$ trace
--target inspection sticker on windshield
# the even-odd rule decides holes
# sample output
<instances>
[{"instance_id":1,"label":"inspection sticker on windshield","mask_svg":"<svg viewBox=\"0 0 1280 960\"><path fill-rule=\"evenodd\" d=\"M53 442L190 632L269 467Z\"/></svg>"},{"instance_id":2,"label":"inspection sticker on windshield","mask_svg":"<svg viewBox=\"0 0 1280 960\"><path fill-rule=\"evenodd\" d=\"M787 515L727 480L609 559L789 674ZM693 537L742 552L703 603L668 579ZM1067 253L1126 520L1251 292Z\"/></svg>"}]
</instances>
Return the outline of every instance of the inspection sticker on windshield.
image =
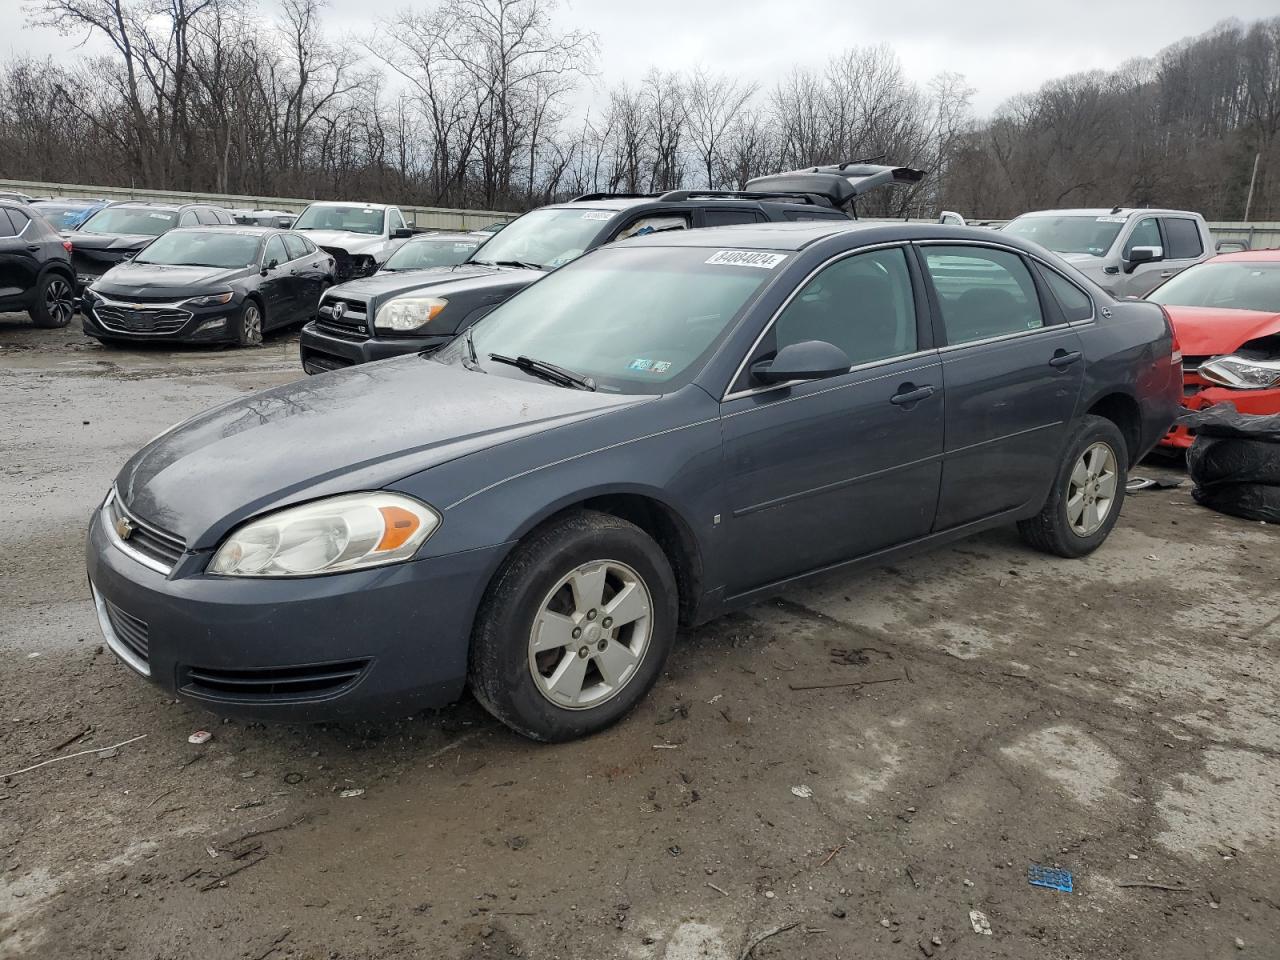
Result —
<instances>
[{"instance_id":1,"label":"inspection sticker on windshield","mask_svg":"<svg viewBox=\"0 0 1280 960\"><path fill-rule=\"evenodd\" d=\"M593 211L585 211L582 215L582 219L587 220L607 221L613 218L615 214L611 211L599 210Z\"/></svg>"},{"instance_id":2,"label":"inspection sticker on windshield","mask_svg":"<svg viewBox=\"0 0 1280 960\"><path fill-rule=\"evenodd\" d=\"M721 250L712 255L705 263L717 265L747 266L771 270L786 259L786 254L753 251L731 250Z\"/></svg>"}]
</instances>

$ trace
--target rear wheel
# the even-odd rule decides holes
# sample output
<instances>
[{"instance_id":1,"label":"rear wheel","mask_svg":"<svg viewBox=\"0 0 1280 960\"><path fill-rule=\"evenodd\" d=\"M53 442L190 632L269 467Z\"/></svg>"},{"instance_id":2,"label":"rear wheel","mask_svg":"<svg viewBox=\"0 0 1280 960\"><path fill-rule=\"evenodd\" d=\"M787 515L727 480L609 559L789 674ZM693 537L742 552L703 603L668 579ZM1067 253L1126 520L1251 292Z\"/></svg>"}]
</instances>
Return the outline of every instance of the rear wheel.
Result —
<instances>
[{"instance_id":1,"label":"rear wheel","mask_svg":"<svg viewBox=\"0 0 1280 960\"><path fill-rule=\"evenodd\" d=\"M263 341L263 316L261 308L255 299L246 299L236 320L237 343L241 346L260 346Z\"/></svg>"},{"instance_id":2,"label":"rear wheel","mask_svg":"<svg viewBox=\"0 0 1280 960\"><path fill-rule=\"evenodd\" d=\"M669 563L658 544L632 523L610 515L586 511L569 516L538 532L518 547L493 582L478 614L472 642L470 676L473 692L492 714L517 732L540 741L563 741L594 733L614 723L637 704L659 677L677 630L677 589Z\"/></svg>"},{"instance_id":3,"label":"rear wheel","mask_svg":"<svg viewBox=\"0 0 1280 960\"><path fill-rule=\"evenodd\" d=\"M1074 559L1089 554L1104 542L1118 520L1126 489L1128 454L1126 442L1118 427L1112 421L1090 414L1084 418L1069 443L1048 499L1039 514L1018 524L1019 531L1025 541L1039 550Z\"/></svg>"},{"instance_id":4,"label":"rear wheel","mask_svg":"<svg viewBox=\"0 0 1280 960\"><path fill-rule=\"evenodd\" d=\"M60 328L68 325L74 313L74 293L70 282L57 273L49 273L41 277L37 285L36 300L30 313L34 326L42 328Z\"/></svg>"}]
</instances>

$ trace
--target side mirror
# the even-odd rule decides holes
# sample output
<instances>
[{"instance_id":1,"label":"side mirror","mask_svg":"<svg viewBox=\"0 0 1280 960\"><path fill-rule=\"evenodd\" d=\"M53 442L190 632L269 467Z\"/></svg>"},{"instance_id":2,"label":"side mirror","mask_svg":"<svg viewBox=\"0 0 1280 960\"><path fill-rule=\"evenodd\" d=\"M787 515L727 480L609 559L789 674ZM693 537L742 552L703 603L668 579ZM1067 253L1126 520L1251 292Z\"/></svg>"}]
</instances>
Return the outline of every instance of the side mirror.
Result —
<instances>
[{"instance_id":1,"label":"side mirror","mask_svg":"<svg viewBox=\"0 0 1280 960\"><path fill-rule=\"evenodd\" d=\"M269 272L275 270L279 265L278 260L272 259L265 263L262 269L262 273L264 276Z\"/></svg>"},{"instance_id":2,"label":"side mirror","mask_svg":"<svg viewBox=\"0 0 1280 960\"><path fill-rule=\"evenodd\" d=\"M1139 264L1159 261L1163 259L1163 248L1158 246L1137 246L1130 249L1126 258L1125 273L1132 273L1134 268Z\"/></svg>"},{"instance_id":3,"label":"side mirror","mask_svg":"<svg viewBox=\"0 0 1280 960\"><path fill-rule=\"evenodd\" d=\"M807 381L823 379L842 374L850 369L851 361L843 350L829 342L813 340L795 343L783 347L772 360L759 361L751 366L751 377L763 384L774 384L792 381Z\"/></svg>"},{"instance_id":4,"label":"side mirror","mask_svg":"<svg viewBox=\"0 0 1280 960\"><path fill-rule=\"evenodd\" d=\"M413 230L407 227L393 229L391 236L394 239L407 239L413 237Z\"/></svg>"}]
</instances>

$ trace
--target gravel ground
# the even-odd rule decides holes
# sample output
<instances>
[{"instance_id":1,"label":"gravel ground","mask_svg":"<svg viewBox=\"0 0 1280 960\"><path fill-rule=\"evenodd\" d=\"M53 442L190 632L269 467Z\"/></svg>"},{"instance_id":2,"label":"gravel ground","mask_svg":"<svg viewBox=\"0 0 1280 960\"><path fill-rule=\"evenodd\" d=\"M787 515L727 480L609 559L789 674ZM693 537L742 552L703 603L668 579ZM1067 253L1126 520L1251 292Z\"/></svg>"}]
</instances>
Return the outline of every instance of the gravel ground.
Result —
<instances>
[{"instance_id":1,"label":"gravel ground","mask_svg":"<svg viewBox=\"0 0 1280 960\"><path fill-rule=\"evenodd\" d=\"M1070 562L1033 553L1005 530L858 576L832 576L686 634L655 691L626 722L588 741L548 748L516 739L471 703L381 726L272 727L223 721L161 695L104 652L88 598L82 558L85 521L127 455L170 423L229 397L300 376L293 336L276 336L262 350L109 351L71 329L40 332L0 316L0 521L0 775L55 757L66 760L0 779L0 958L475 958L729 960L779 958L1207 958L1280 956L1280 532L1196 507L1186 487L1133 495L1110 542L1089 560ZM1071 894L1029 885L1029 864L1071 870ZM974 933L971 910L986 915L992 935ZM1178 478L1177 468L1143 465L1140 473ZM215 737L198 748L186 736L203 726Z\"/></svg>"}]
</instances>

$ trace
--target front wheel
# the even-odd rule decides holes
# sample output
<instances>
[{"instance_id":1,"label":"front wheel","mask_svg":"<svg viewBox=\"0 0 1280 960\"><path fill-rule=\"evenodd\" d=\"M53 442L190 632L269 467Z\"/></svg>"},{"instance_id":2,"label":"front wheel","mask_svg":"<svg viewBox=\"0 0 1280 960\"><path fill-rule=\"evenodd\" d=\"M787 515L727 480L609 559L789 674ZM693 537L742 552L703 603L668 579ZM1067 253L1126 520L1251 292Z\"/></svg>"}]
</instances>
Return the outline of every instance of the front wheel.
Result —
<instances>
[{"instance_id":1,"label":"front wheel","mask_svg":"<svg viewBox=\"0 0 1280 960\"><path fill-rule=\"evenodd\" d=\"M1097 416L1085 416L1068 444L1048 499L1039 514L1018 524L1018 529L1024 540L1037 549L1068 558L1082 557L1096 550L1106 539L1118 520L1126 490L1128 454L1126 440L1113 421Z\"/></svg>"},{"instance_id":2,"label":"front wheel","mask_svg":"<svg viewBox=\"0 0 1280 960\"><path fill-rule=\"evenodd\" d=\"M658 544L638 527L612 515L583 510L535 533L517 547L490 587L477 616L470 659L470 682L477 699L496 717L517 732L536 740L557 742L592 734L614 723L634 707L657 680L674 640L677 627L677 587L669 562Z\"/></svg>"},{"instance_id":3,"label":"front wheel","mask_svg":"<svg viewBox=\"0 0 1280 960\"><path fill-rule=\"evenodd\" d=\"M74 313L74 294L71 284L59 274L49 273L40 278L37 286L35 303L29 313L35 326L41 328L58 328L65 327L69 324Z\"/></svg>"},{"instance_id":4,"label":"front wheel","mask_svg":"<svg viewBox=\"0 0 1280 960\"><path fill-rule=\"evenodd\" d=\"M236 321L237 343L241 346L260 346L263 341L263 317L261 309L257 302L251 299L246 299Z\"/></svg>"}]
</instances>

